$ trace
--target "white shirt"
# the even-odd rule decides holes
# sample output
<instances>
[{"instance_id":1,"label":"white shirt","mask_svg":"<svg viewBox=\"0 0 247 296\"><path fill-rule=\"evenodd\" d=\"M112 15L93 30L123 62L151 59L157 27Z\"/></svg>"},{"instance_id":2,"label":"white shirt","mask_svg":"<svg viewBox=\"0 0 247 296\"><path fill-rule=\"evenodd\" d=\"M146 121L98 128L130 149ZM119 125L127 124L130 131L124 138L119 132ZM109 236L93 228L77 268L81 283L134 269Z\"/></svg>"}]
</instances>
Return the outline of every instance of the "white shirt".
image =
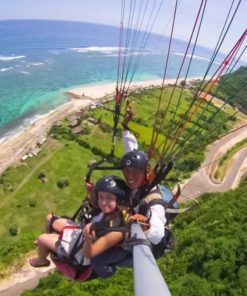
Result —
<instances>
[{"instance_id":1,"label":"white shirt","mask_svg":"<svg viewBox=\"0 0 247 296\"><path fill-rule=\"evenodd\" d=\"M123 130L122 135L122 137L124 148L125 153L127 153L134 150L138 149L138 144L137 140L133 134L129 131L127 130Z\"/></svg>"},{"instance_id":2,"label":"white shirt","mask_svg":"<svg viewBox=\"0 0 247 296\"><path fill-rule=\"evenodd\" d=\"M166 225L165 211L164 207L161 205L154 205L150 207L148 212L146 216L151 218L150 219L150 228L144 232L147 238L151 243L155 245L159 243L164 236L165 234L165 223ZM136 210L138 209L138 205L135 209Z\"/></svg>"},{"instance_id":3,"label":"white shirt","mask_svg":"<svg viewBox=\"0 0 247 296\"><path fill-rule=\"evenodd\" d=\"M145 230L145 234L148 240L153 244L158 244L164 236L165 234L165 223L166 225L165 211L164 207L161 205L154 205L150 207L150 213L147 215L152 218L150 218L150 227L146 232ZM125 129L122 133L122 136L125 154L135 149L138 149L138 144L137 140L133 134L129 131Z\"/></svg>"}]
</instances>

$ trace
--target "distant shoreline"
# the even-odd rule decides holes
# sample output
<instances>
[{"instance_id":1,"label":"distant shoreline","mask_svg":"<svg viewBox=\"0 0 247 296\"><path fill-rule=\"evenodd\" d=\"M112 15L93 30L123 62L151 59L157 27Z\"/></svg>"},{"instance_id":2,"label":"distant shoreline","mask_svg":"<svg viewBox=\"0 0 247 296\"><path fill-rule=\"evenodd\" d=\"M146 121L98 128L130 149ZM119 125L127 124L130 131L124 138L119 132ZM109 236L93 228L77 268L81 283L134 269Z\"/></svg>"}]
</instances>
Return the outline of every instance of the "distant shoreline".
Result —
<instances>
[{"instance_id":1,"label":"distant shoreline","mask_svg":"<svg viewBox=\"0 0 247 296\"><path fill-rule=\"evenodd\" d=\"M70 101L65 103L34 121L17 133L7 138L0 145L0 174L2 174L6 169L20 160L30 149L35 147L39 141L42 141L52 126L57 122L76 112L89 106L93 102L107 96L113 96L115 92L116 83L101 83L103 84L87 85L83 85L69 90L64 93L70 97ZM132 84L130 90L139 89L144 89L150 87L157 87L162 85L162 79L157 80L139 81ZM174 84L177 79L167 79L165 84ZM195 77L187 79L188 82L196 79L200 79L203 77ZM184 79L182 78L178 80L178 83Z\"/></svg>"}]
</instances>

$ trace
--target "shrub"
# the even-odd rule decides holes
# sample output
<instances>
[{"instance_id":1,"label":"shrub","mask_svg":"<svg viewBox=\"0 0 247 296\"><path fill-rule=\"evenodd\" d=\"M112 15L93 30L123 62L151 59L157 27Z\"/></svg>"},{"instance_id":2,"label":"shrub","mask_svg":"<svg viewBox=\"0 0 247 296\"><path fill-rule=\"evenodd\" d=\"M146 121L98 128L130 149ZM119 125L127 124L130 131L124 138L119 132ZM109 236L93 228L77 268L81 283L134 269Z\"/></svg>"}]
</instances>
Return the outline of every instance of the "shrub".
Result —
<instances>
[{"instance_id":1,"label":"shrub","mask_svg":"<svg viewBox=\"0 0 247 296\"><path fill-rule=\"evenodd\" d=\"M89 126L88 125L84 125L86 126L83 126L83 128L81 132L82 135L89 135L91 132L91 130Z\"/></svg>"},{"instance_id":2,"label":"shrub","mask_svg":"<svg viewBox=\"0 0 247 296\"><path fill-rule=\"evenodd\" d=\"M59 189L63 189L65 187L69 186L69 180L67 179L61 179L57 181L57 185Z\"/></svg>"},{"instance_id":3,"label":"shrub","mask_svg":"<svg viewBox=\"0 0 247 296\"><path fill-rule=\"evenodd\" d=\"M111 132L112 131L112 127L105 122L100 122L99 126L102 131L105 132Z\"/></svg>"},{"instance_id":4,"label":"shrub","mask_svg":"<svg viewBox=\"0 0 247 296\"><path fill-rule=\"evenodd\" d=\"M182 87L186 86L186 81L185 80L181 80L180 83L180 84Z\"/></svg>"},{"instance_id":5,"label":"shrub","mask_svg":"<svg viewBox=\"0 0 247 296\"><path fill-rule=\"evenodd\" d=\"M3 191L6 192L12 192L13 190L13 188L9 181L5 181L3 184Z\"/></svg>"},{"instance_id":6,"label":"shrub","mask_svg":"<svg viewBox=\"0 0 247 296\"><path fill-rule=\"evenodd\" d=\"M80 144L79 145L87 149L91 149L90 144L87 142L81 139L79 139L76 141Z\"/></svg>"},{"instance_id":7,"label":"shrub","mask_svg":"<svg viewBox=\"0 0 247 296\"><path fill-rule=\"evenodd\" d=\"M38 176L38 178L43 184L46 180L46 174L44 172L40 172Z\"/></svg>"},{"instance_id":8,"label":"shrub","mask_svg":"<svg viewBox=\"0 0 247 296\"><path fill-rule=\"evenodd\" d=\"M38 203L34 200L30 200L29 202L29 206L33 208L35 208L37 204Z\"/></svg>"},{"instance_id":9,"label":"shrub","mask_svg":"<svg viewBox=\"0 0 247 296\"><path fill-rule=\"evenodd\" d=\"M18 233L18 227L14 226L13 226L9 228L9 232L11 236L16 236Z\"/></svg>"}]
</instances>

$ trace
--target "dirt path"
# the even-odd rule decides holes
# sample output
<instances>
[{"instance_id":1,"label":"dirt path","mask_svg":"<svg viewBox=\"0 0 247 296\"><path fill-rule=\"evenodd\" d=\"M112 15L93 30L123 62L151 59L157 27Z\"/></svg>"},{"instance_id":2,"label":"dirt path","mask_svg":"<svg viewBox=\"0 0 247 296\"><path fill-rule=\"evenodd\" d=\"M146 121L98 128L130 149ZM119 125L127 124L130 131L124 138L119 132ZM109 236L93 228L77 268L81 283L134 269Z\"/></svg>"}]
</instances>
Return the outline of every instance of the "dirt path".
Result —
<instances>
[{"instance_id":1,"label":"dirt path","mask_svg":"<svg viewBox=\"0 0 247 296\"><path fill-rule=\"evenodd\" d=\"M17 296L21 295L24 290L33 289L38 285L39 280L43 277L47 276L49 272L51 272L55 267L53 263L48 267L36 268L36 269L31 266L28 262L30 257L31 257L31 253L27 257L25 265L21 267L21 269L17 272L13 274L8 278L0 281L0 296Z\"/></svg>"},{"instance_id":2,"label":"dirt path","mask_svg":"<svg viewBox=\"0 0 247 296\"><path fill-rule=\"evenodd\" d=\"M212 173L215 169L215 161L224 155L227 151L230 148L247 137L247 127L245 127L229 134L213 143L209 150L208 154L200 169L185 183L182 189L182 197L187 197L194 198L198 196L203 193L210 192L224 192L237 186L241 176L247 173L247 166L246 162L247 156L247 148L244 148L237 153L234 158L234 161L230 169L227 173L225 178L222 183L214 183L211 178ZM246 124L247 120L243 120L245 121L241 121L241 126Z\"/></svg>"}]
</instances>

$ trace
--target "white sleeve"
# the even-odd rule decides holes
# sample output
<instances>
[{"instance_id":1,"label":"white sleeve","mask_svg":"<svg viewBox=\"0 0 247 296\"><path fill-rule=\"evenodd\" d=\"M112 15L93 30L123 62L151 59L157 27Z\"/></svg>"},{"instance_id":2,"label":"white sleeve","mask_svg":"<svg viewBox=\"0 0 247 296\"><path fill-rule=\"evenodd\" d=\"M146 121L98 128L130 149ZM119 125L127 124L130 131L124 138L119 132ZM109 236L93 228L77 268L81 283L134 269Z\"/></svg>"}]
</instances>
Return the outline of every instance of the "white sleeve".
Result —
<instances>
[{"instance_id":1,"label":"white sleeve","mask_svg":"<svg viewBox=\"0 0 247 296\"><path fill-rule=\"evenodd\" d=\"M124 148L124 152L127 153L136 149L138 149L138 144L137 140L133 134L129 131L128 130L124 130L122 133L122 136Z\"/></svg>"},{"instance_id":2,"label":"white sleeve","mask_svg":"<svg viewBox=\"0 0 247 296\"><path fill-rule=\"evenodd\" d=\"M166 225L165 211L164 207L161 205L154 205L150 207L151 214L150 223L150 227L146 232L145 230L145 234L148 240L153 244L158 244L164 236L165 234L165 223Z\"/></svg>"}]
</instances>

